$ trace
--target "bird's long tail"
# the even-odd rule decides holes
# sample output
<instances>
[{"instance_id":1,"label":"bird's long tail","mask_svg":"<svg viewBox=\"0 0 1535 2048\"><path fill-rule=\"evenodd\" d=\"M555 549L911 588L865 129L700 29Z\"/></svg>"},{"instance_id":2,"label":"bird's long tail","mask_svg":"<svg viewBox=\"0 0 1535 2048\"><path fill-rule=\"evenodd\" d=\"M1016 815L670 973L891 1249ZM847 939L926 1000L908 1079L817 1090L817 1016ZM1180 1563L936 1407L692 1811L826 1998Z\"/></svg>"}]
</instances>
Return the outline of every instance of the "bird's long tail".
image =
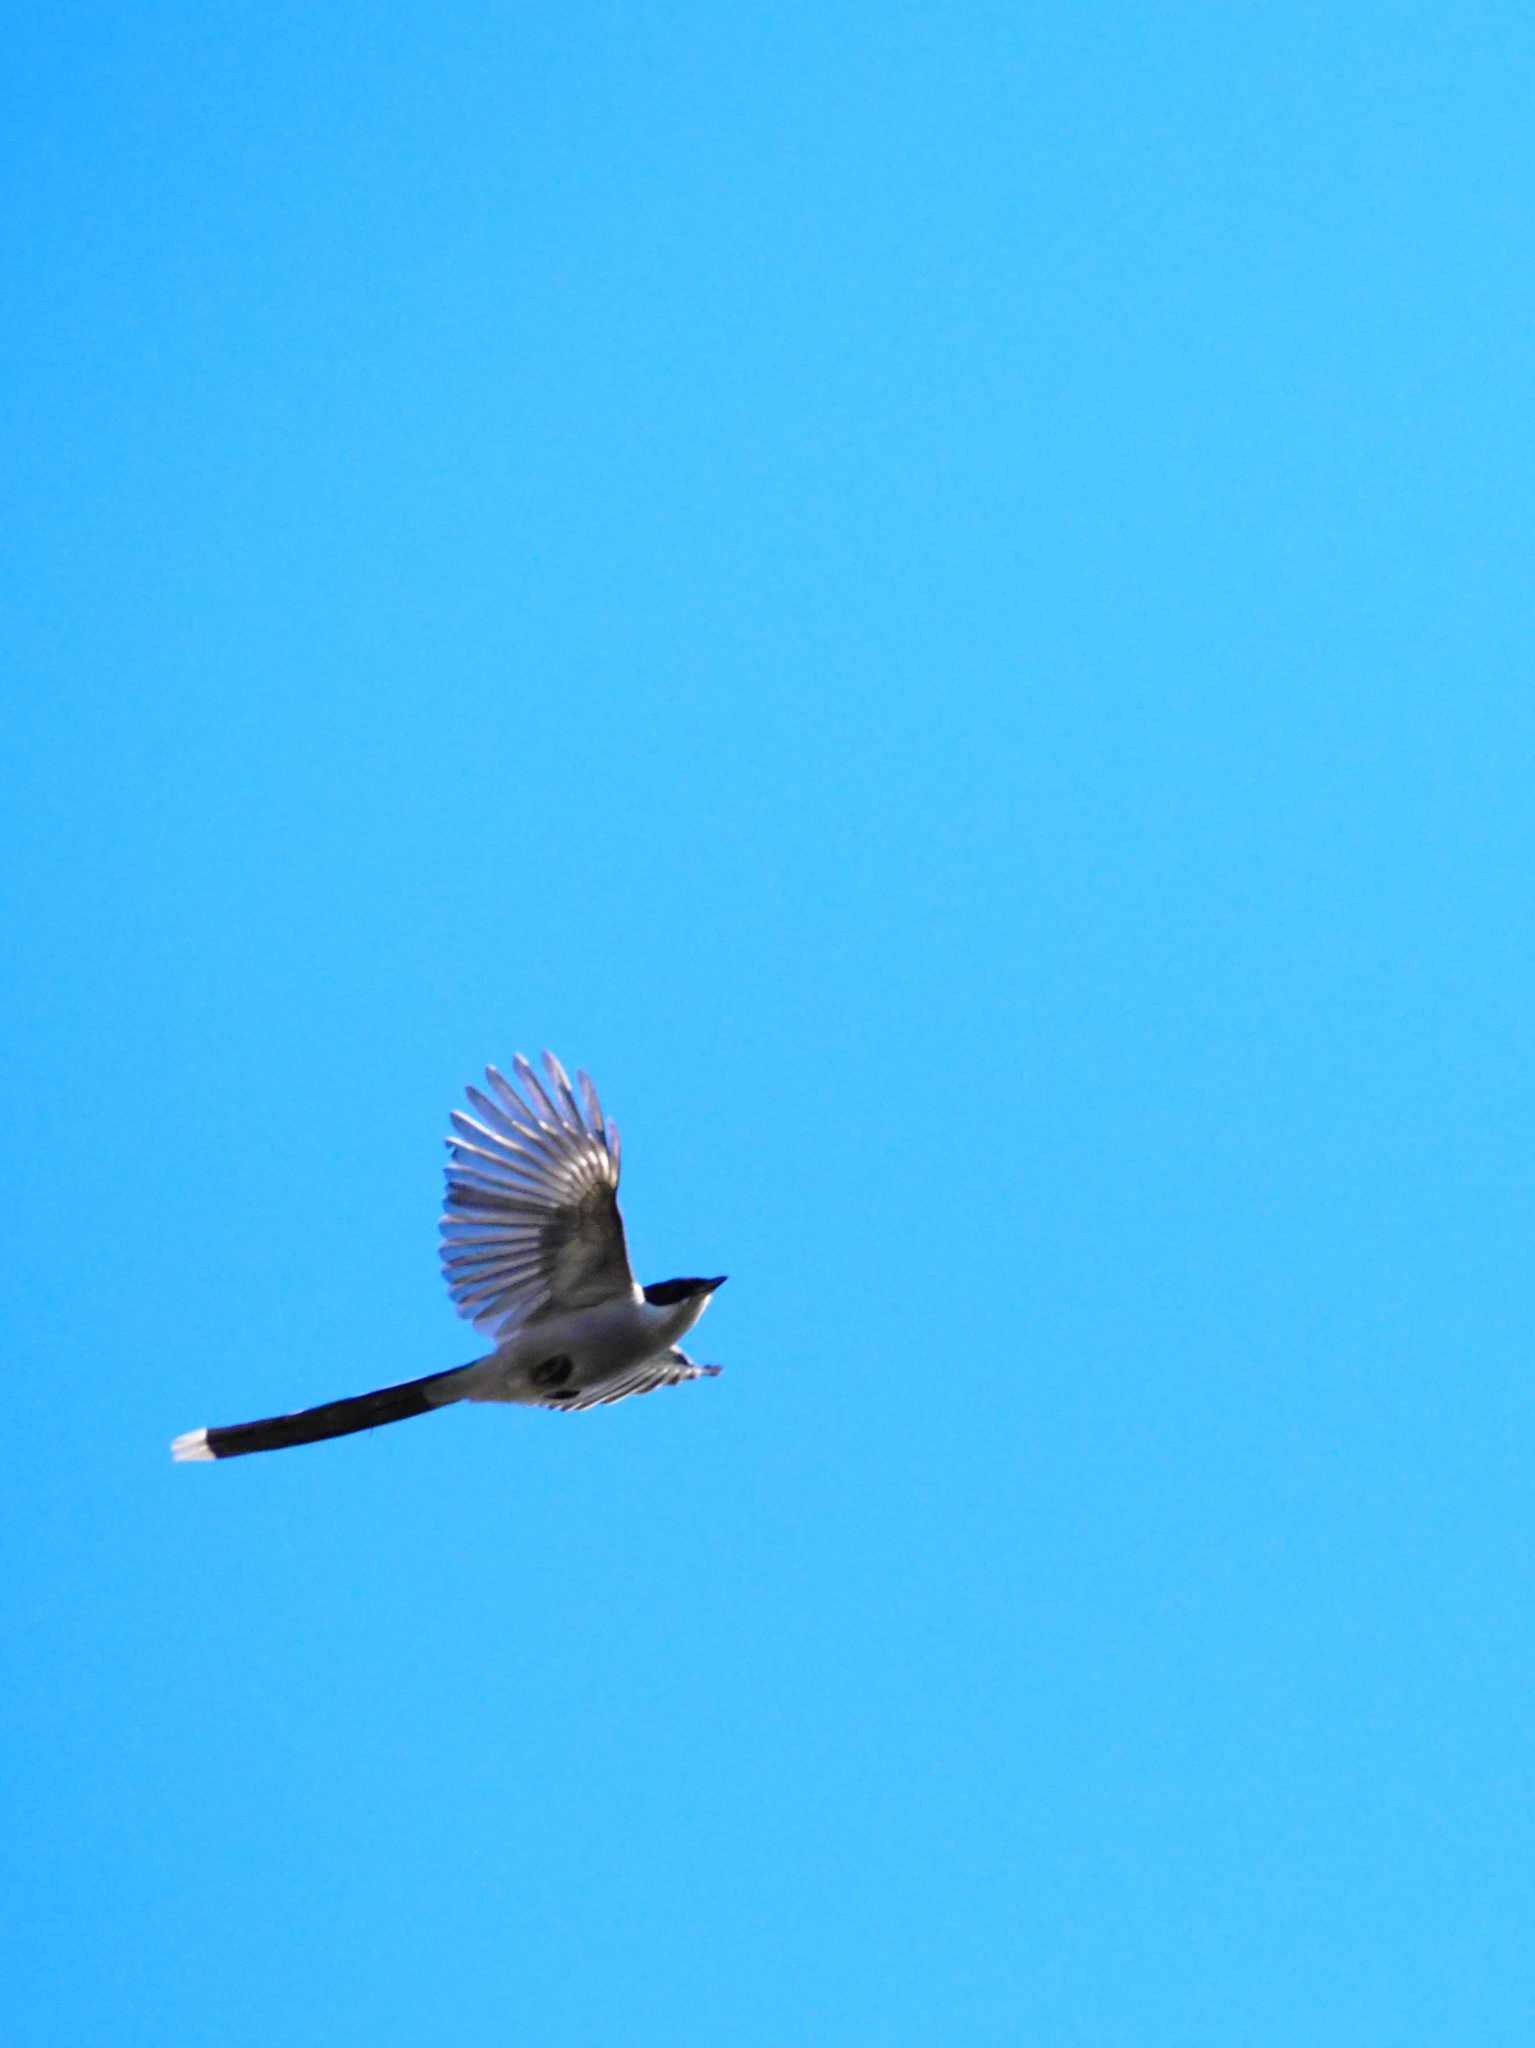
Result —
<instances>
[{"instance_id":1,"label":"bird's long tail","mask_svg":"<svg viewBox=\"0 0 1535 2048\"><path fill-rule=\"evenodd\" d=\"M415 1380L289 1414L230 1426L199 1429L178 1436L170 1446L176 1461L217 1460L329 1439L414 1417L460 1400L464 1395L446 1385L464 1373L460 1366Z\"/></svg>"}]
</instances>

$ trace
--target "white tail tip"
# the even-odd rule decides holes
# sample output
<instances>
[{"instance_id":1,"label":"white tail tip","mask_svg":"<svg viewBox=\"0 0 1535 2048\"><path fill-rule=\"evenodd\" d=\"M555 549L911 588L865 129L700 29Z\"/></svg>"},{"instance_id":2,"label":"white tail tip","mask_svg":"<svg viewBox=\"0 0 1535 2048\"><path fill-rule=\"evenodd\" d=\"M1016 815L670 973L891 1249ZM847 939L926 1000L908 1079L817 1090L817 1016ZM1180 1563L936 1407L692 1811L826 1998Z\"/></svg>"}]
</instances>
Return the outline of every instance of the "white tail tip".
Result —
<instances>
[{"instance_id":1,"label":"white tail tip","mask_svg":"<svg viewBox=\"0 0 1535 2048\"><path fill-rule=\"evenodd\" d=\"M172 1443L171 1454L175 1461L213 1461L214 1455L208 1445L208 1432L206 1427L179 1435Z\"/></svg>"}]
</instances>

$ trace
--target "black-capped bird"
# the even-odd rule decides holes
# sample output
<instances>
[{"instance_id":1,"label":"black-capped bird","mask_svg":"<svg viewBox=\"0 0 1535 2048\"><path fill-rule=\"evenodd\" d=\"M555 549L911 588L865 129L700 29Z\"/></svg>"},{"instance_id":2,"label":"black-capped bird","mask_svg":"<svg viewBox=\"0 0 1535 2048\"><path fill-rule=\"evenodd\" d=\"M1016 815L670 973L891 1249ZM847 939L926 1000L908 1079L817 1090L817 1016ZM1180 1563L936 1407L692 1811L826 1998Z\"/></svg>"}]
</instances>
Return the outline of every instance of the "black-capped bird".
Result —
<instances>
[{"instance_id":1,"label":"black-capped bird","mask_svg":"<svg viewBox=\"0 0 1535 2048\"><path fill-rule=\"evenodd\" d=\"M474 1115L453 1111L441 1252L448 1288L460 1314L495 1338L495 1350L470 1364L288 1415L183 1433L171 1445L177 1461L216 1460L332 1438L416 1416L459 1401L507 1402L578 1410L719 1372L719 1366L698 1364L678 1347L726 1276L671 1279L640 1288L631 1271L617 1198L620 1164L619 1131L605 1118L591 1080L579 1072L580 1100L557 1059L545 1051L543 1080L520 1054L513 1064L521 1092L493 1067L486 1070L490 1093L466 1090Z\"/></svg>"}]
</instances>

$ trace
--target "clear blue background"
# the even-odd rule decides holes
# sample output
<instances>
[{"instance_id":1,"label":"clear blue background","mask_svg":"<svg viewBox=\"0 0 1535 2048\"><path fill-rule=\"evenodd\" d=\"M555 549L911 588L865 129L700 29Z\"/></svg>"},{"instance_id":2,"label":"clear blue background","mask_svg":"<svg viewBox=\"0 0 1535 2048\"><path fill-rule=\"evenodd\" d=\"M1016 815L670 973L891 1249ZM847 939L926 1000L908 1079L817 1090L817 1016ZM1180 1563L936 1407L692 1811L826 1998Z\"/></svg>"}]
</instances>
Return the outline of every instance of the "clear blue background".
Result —
<instances>
[{"instance_id":1,"label":"clear blue background","mask_svg":"<svg viewBox=\"0 0 1535 2048\"><path fill-rule=\"evenodd\" d=\"M35 8L12 35L4 109L7 472L5 1230L8 2042L42 2044L1114 2044L1526 2044L1535 2015L1532 1574L1532 576L1531 13L1521 5L295 5ZM547 1044L593 1072L626 1137L626 1210L640 1274L730 1272L696 1345L722 1379L582 1418L475 1410L224 1469L172 1467L171 1434L362 1390L475 1355L436 1279L434 1227L445 1115L484 1063Z\"/></svg>"}]
</instances>

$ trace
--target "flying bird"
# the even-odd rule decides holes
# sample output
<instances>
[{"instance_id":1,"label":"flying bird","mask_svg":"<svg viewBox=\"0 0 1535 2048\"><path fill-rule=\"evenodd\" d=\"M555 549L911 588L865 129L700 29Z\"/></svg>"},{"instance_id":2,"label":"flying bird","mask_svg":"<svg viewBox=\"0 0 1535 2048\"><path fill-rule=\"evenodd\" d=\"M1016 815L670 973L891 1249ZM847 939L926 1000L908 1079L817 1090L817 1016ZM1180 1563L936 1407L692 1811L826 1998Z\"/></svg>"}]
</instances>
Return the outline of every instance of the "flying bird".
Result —
<instances>
[{"instance_id":1,"label":"flying bird","mask_svg":"<svg viewBox=\"0 0 1535 2048\"><path fill-rule=\"evenodd\" d=\"M417 1416L460 1401L504 1402L579 1410L720 1372L719 1366L698 1364L678 1347L726 1276L676 1278L640 1287L631 1270L617 1197L620 1169L619 1134L603 1113L590 1078L578 1072L579 1099L557 1058L545 1051L543 1080L520 1054L515 1061L516 1087L493 1066L486 1069L489 1094L471 1086L466 1092L473 1114L453 1111L440 1254L448 1289L460 1315L493 1337L495 1349L467 1365L288 1415L184 1433L171 1446L176 1461L216 1460L332 1438Z\"/></svg>"}]
</instances>

